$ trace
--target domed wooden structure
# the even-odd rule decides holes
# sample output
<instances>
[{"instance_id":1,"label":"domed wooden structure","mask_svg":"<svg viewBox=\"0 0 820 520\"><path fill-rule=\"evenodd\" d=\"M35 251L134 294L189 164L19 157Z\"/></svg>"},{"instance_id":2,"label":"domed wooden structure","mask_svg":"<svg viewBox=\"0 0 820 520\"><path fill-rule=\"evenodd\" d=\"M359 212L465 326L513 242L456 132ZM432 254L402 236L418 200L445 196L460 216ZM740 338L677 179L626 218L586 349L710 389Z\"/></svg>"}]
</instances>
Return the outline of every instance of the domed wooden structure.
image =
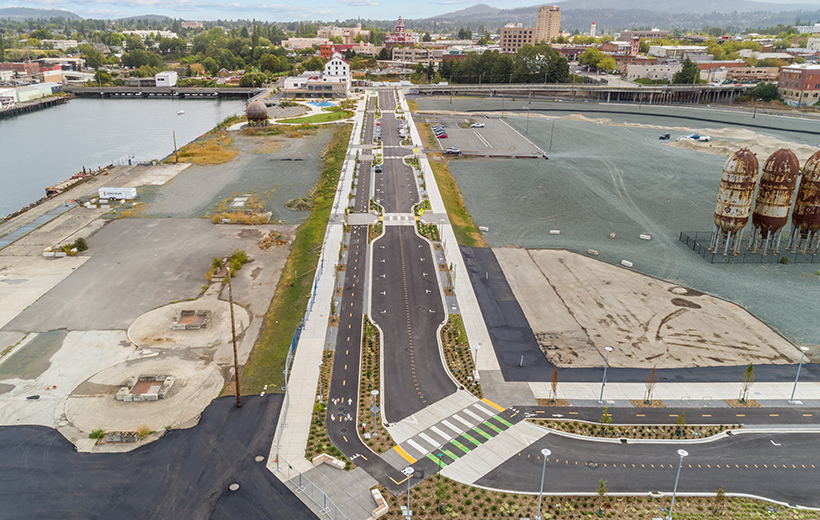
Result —
<instances>
[{"instance_id":1,"label":"domed wooden structure","mask_svg":"<svg viewBox=\"0 0 820 520\"><path fill-rule=\"evenodd\" d=\"M246 113L248 121L251 126L266 126L268 117L267 107L262 102L254 101L247 106Z\"/></svg>"}]
</instances>

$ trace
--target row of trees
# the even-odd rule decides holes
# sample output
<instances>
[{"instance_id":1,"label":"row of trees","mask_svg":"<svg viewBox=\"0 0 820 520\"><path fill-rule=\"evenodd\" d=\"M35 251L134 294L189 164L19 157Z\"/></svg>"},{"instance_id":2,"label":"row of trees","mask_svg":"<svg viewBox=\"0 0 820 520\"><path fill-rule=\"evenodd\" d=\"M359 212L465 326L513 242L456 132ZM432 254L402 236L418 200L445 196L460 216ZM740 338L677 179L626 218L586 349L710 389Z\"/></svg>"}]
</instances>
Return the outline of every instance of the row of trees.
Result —
<instances>
[{"instance_id":1,"label":"row of trees","mask_svg":"<svg viewBox=\"0 0 820 520\"><path fill-rule=\"evenodd\" d=\"M525 45L514 55L501 54L497 51L479 53L470 53L461 61L444 60L440 66L439 73L442 79L456 83L561 83L569 80L569 67L566 59L561 57L548 44Z\"/></svg>"}]
</instances>

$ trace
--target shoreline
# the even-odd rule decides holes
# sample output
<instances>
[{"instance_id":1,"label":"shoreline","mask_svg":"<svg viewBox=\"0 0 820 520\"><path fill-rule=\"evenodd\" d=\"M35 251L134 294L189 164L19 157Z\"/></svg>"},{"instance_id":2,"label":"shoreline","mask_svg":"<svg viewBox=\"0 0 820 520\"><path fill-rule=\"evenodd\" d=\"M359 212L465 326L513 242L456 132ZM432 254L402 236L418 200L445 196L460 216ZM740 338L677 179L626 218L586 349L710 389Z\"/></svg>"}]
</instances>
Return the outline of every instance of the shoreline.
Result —
<instances>
[{"instance_id":1,"label":"shoreline","mask_svg":"<svg viewBox=\"0 0 820 520\"><path fill-rule=\"evenodd\" d=\"M0 108L0 119L22 115L30 112L42 110L61 104L65 104L75 96L69 93L62 93L30 101L15 104L4 108Z\"/></svg>"}]
</instances>

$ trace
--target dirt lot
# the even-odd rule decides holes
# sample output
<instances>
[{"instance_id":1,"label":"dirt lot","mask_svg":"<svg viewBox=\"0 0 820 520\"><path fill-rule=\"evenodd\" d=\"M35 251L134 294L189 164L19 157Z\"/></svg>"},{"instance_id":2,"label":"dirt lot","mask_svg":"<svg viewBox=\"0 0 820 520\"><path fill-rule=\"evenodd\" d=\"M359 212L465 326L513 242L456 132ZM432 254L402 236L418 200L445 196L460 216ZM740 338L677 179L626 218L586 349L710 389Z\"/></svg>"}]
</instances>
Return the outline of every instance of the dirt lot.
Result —
<instances>
[{"instance_id":1,"label":"dirt lot","mask_svg":"<svg viewBox=\"0 0 820 520\"><path fill-rule=\"evenodd\" d=\"M516 297L522 308L542 350L550 362L561 367L600 367L606 354L604 347L614 347L616 353L609 357L612 367L651 368L672 368L743 365L750 362L757 364L780 364L797 363L800 357L798 349L739 306L711 296L567 251L497 248L494 252Z\"/></svg>"}]
</instances>

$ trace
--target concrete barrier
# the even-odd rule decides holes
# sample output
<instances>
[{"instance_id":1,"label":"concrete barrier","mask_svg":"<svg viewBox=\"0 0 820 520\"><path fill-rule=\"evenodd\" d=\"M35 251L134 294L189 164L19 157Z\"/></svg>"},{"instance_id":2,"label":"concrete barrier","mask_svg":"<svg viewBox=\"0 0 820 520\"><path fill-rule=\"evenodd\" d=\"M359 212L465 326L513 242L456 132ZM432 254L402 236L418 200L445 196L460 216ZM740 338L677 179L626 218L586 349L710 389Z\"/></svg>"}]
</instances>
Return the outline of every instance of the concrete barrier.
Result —
<instances>
[{"instance_id":1,"label":"concrete barrier","mask_svg":"<svg viewBox=\"0 0 820 520\"><path fill-rule=\"evenodd\" d=\"M621 265L629 268L633 267L633 263L629 261L625 260L621 260Z\"/></svg>"},{"instance_id":2,"label":"concrete barrier","mask_svg":"<svg viewBox=\"0 0 820 520\"><path fill-rule=\"evenodd\" d=\"M376 509L373 510L371 514L372 514L373 518L378 518L384 515L388 512L388 506L385 500L380 492L377 488L371 489L371 494L377 505Z\"/></svg>"},{"instance_id":3,"label":"concrete barrier","mask_svg":"<svg viewBox=\"0 0 820 520\"><path fill-rule=\"evenodd\" d=\"M645 234L640 234L639 237L640 239L645 240L651 240L651 235Z\"/></svg>"},{"instance_id":4,"label":"concrete barrier","mask_svg":"<svg viewBox=\"0 0 820 520\"><path fill-rule=\"evenodd\" d=\"M551 235L560 235L560 230L550 230L549 233Z\"/></svg>"},{"instance_id":5,"label":"concrete barrier","mask_svg":"<svg viewBox=\"0 0 820 520\"><path fill-rule=\"evenodd\" d=\"M317 456L312 459L312 464L317 465L323 463L327 464L338 469L345 470L345 463L327 454L324 453Z\"/></svg>"}]
</instances>

